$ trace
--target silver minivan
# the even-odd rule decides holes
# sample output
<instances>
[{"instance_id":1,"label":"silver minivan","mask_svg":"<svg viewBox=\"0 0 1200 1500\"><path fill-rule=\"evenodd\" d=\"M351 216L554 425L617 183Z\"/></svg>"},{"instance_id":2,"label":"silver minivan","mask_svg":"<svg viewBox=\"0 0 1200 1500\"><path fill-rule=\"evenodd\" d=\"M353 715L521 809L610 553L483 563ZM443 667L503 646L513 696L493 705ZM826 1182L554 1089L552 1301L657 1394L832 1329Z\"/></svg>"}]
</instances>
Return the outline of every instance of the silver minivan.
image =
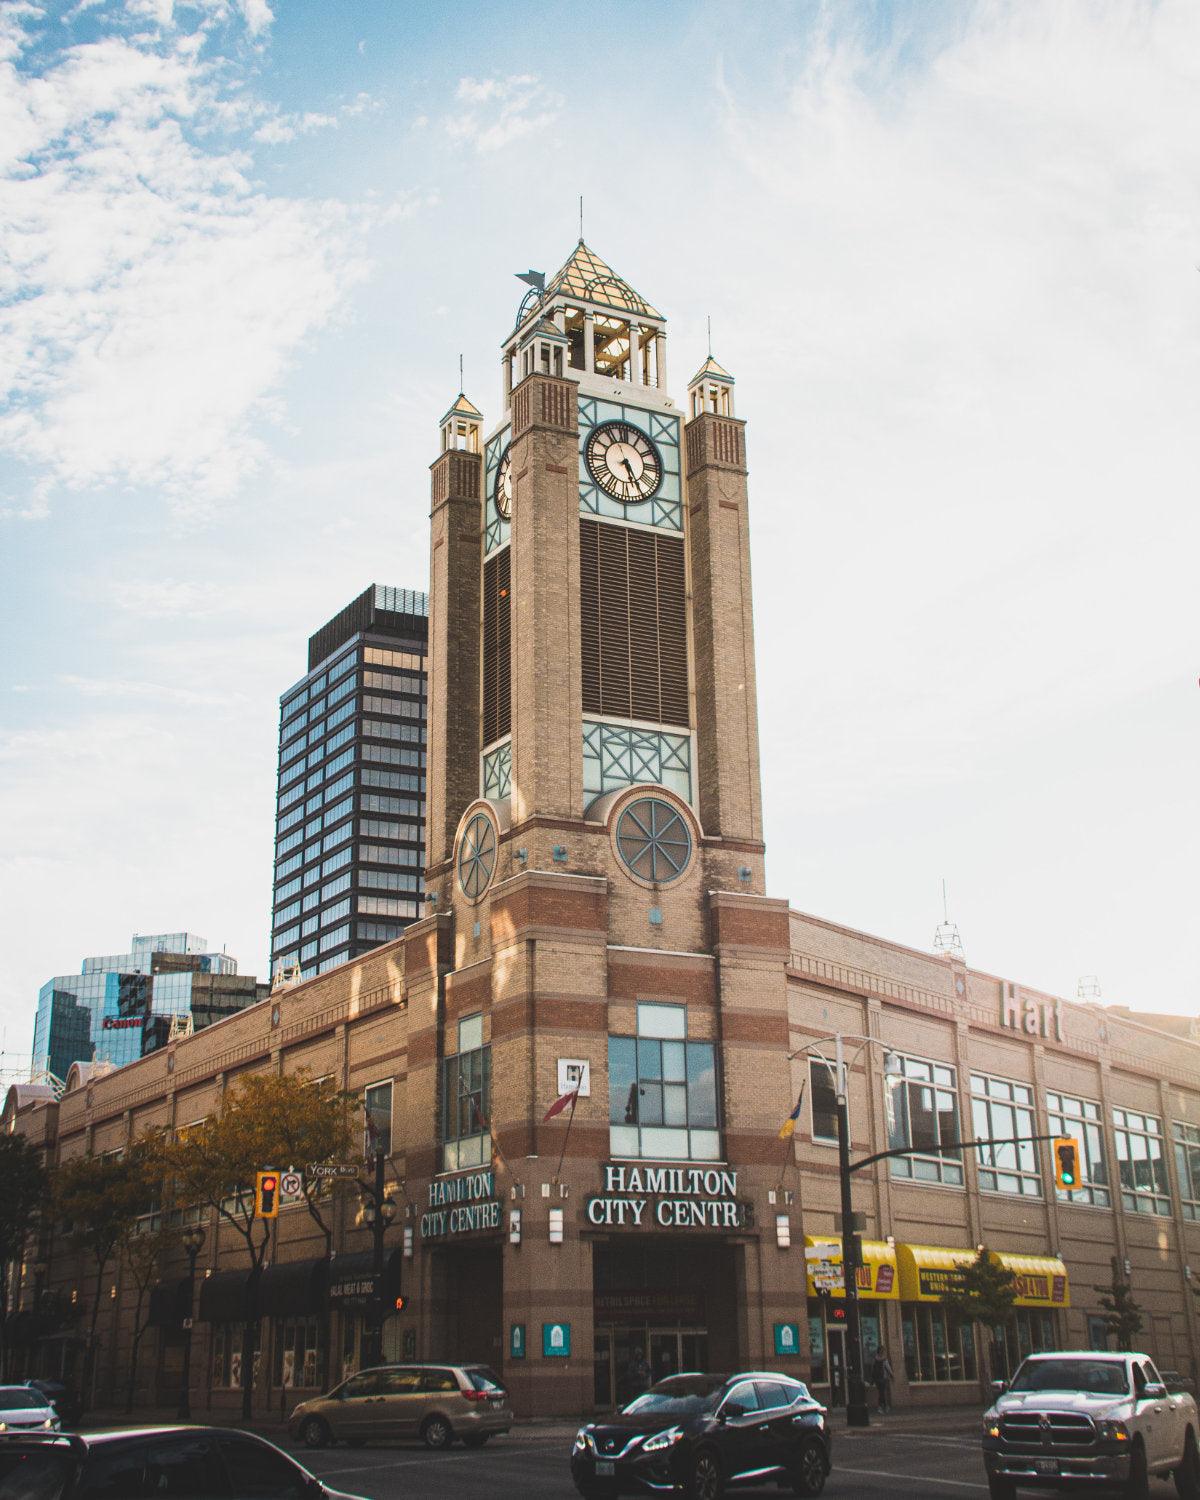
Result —
<instances>
[{"instance_id":1,"label":"silver minivan","mask_svg":"<svg viewBox=\"0 0 1200 1500\"><path fill-rule=\"evenodd\" d=\"M291 1414L288 1425L291 1437L314 1449L339 1440L354 1446L419 1438L431 1449L445 1449L458 1439L469 1447L480 1447L493 1435L508 1432L514 1419L506 1388L492 1369L480 1364L406 1364L370 1368L351 1376L326 1395L300 1403Z\"/></svg>"}]
</instances>

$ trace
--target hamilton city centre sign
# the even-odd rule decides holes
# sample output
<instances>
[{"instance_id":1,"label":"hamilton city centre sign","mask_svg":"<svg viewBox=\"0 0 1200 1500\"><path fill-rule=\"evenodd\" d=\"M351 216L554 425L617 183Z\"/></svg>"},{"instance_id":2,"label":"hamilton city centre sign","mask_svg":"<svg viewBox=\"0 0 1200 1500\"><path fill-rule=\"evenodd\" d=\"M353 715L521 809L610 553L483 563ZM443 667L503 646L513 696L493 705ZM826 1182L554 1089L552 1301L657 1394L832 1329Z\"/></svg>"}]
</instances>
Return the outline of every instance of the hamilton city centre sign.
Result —
<instances>
[{"instance_id":1,"label":"hamilton city centre sign","mask_svg":"<svg viewBox=\"0 0 1200 1500\"><path fill-rule=\"evenodd\" d=\"M435 1179L429 1184L427 1209L420 1218L420 1233L423 1238L436 1238L481 1230L497 1230L501 1228L501 1203L495 1198L494 1173L490 1169L458 1176Z\"/></svg>"},{"instance_id":2,"label":"hamilton city centre sign","mask_svg":"<svg viewBox=\"0 0 1200 1500\"><path fill-rule=\"evenodd\" d=\"M609 1162L604 1167L604 1191L586 1200L585 1213L588 1224L597 1227L692 1229L742 1229L751 1223L752 1204L737 1201L737 1171L725 1168L650 1166Z\"/></svg>"}]
</instances>

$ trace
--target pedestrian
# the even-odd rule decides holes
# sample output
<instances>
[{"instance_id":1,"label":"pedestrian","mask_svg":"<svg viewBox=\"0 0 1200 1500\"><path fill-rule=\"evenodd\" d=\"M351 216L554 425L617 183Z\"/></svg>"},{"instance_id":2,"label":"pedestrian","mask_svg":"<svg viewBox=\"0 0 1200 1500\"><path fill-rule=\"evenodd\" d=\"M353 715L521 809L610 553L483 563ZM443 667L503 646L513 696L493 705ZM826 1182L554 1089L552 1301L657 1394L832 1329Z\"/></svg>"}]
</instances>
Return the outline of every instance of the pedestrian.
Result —
<instances>
[{"instance_id":1,"label":"pedestrian","mask_svg":"<svg viewBox=\"0 0 1200 1500\"><path fill-rule=\"evenodd\" d=\"M890 1409L890 1386L893 1376L893 1371L885 1349L881 1346L876 1349L871 1369L871 1378L878 1392L878 1409L882 1412Z\"/></svg>"},{"instance_id":2,"label":"pedestrian","mask_svg":"<svg viewBox=\"0 0 1200 1500\"><path fill-rule=\"evenodd\" d=\"M651 1382L651 1372L641 1347L635 1346L631 1349L623 1381L626 1402L631 1401L646 1390Z\"/></svg>"}]
</instances>

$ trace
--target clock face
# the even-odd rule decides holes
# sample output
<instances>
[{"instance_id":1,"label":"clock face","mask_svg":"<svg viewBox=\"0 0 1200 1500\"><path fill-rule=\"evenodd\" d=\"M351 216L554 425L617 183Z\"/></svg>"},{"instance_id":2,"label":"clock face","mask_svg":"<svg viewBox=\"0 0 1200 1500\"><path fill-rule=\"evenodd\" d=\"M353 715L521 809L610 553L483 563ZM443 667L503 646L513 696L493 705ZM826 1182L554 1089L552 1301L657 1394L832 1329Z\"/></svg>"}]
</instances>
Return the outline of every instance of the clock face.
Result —
<instances>
[{"instance_id":1,"label":"clock face","mask_svg":"<svg viewBox=\"0 0 1200 1500\"><path fill-rule=\"evenodd\" d=\"M494 504L499 515L505 519L511 518L513 485L512 476L511 446L505 448L498 467L494 487Z\"/></svg>"},{"instance_id":2,"label":"clock face","mask_svg":"<svg viewBox=\"0 0 1200 1500\"><path fill-rule=\"evenodd\" d=\"M586 446L587 467L594 481L609 495L627 504L634 504L648 500L657 492L662 480L663 468L659 451L651 439L638 428L624 421L611 421L600 424L592 431Z\"/></svg>"}]
</instances>

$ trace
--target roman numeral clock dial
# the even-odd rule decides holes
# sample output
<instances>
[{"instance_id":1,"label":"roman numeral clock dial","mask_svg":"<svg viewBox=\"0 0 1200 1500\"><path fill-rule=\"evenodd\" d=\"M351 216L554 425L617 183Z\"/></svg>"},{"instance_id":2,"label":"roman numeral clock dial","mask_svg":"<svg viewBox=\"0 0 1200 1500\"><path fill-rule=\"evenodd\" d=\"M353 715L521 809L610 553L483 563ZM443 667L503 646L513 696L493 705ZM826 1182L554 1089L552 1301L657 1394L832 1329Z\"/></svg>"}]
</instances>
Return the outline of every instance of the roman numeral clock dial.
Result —
<instances>
[{"instance_id":1,"label":"roman numeral clock dial","mask_svg":"<svg viewBox=\"0 0 1200 1500\"><path fill-rule=\"evenodd\" d=\"M607 494L628 505L648 501L657 491L661 483L663 471L661 457L655 444L644 432L626 421L611 421L597 425L589 436L586 447L586 463L592 479Z\"/></svg>"}]
</instances>

